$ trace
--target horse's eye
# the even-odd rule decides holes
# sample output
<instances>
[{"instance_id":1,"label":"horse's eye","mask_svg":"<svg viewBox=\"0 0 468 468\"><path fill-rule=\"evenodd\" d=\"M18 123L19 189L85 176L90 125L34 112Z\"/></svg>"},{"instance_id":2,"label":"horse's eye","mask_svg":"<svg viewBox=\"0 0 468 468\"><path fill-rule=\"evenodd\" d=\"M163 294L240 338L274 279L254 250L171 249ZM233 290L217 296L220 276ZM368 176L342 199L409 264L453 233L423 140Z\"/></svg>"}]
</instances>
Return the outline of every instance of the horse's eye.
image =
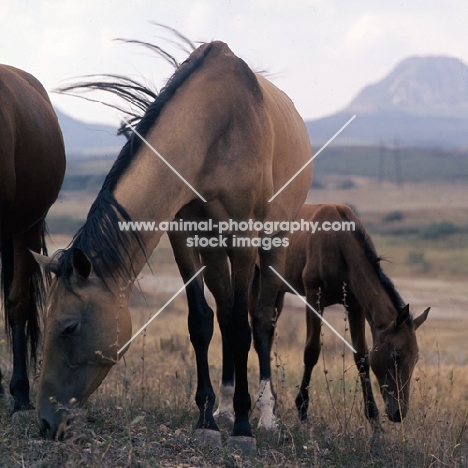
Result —
<instances>
[{"instance_id":1,"label":"horse's eye","mask_svg":"<svg viewBox=\"0 0 468 468\"><path fill-rule=\"evenodd\" d=\"M73 323L64 328L61 333L63 337L64 336L68 336L72 334L77 330L79 323L80 322L73 322Z\"/></svg>"}]
</instances>

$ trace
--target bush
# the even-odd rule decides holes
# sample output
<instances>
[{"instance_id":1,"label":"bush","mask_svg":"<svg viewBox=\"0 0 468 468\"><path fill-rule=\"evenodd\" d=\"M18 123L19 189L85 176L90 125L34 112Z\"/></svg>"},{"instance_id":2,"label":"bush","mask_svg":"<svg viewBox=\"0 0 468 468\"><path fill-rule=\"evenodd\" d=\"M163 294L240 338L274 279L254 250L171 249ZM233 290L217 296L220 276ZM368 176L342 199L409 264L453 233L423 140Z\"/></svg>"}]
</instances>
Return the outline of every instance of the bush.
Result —
<instances>
[{"instance_id":1,"label":"bush","mask_svg":"<svg viewBox=\"0 0 468 468\"><path fill-rule=\"evenodd\" d=\"M420 236L424 239L435 239L454 234L458 233L461 230L451 222L443 221L443 222L428 224L422 231Z\"/></svg>"},{"instance_id":2,"label":"bush","mask_svg":"<svg viewBox=\"0 0 468 468\"><path fill-rule=\"evenodd\" d=\"M394 210L396 211L392 211L386 214L383 219L384 222L390 222L403 220L404 216L403 212L398 210Z\"/></svg>"}]
</instances>

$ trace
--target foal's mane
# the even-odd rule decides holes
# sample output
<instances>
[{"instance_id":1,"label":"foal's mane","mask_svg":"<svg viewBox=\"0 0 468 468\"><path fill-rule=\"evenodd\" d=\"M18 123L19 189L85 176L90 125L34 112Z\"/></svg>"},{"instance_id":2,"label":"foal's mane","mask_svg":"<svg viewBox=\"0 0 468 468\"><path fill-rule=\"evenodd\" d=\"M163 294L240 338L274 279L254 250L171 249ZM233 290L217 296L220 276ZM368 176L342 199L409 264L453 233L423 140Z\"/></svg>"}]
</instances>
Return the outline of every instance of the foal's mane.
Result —
<instances>
[{"instance_id":1,"label":"foal's mane","mask_svg":"<svg viewBox=\"0 0 468 468\"><path fill-rule=\"evenodd\" d=\"M96 199L92 204L85 223L75 235L69 247L59 253L59 274L68 280L72 271L73 249L78 248L92 261L94 274L105 280L116 275L134 275L129 248L132 238L144 249L143 242L137 231L126 232L119 229L118 221L131 221L129 214L117 201L112 193L118 181L131 164L143 142L135 133L126 131L124 124L118 132L126 134L127 140L108 174ZM155 123L166 105L191 74L199 68L212 48L212 42L201 46L189 56L189 58L178 67L163 89L158 93L128 78L106 75L117 80L113 82L105 81L82 83L62 89L62 91L77 89L99 89L111 92L121 97L143 111L143 115L132 114L132 120L136 125L137 132L144 137Z\"/></svg>"},{"instance_id":2,"label":"foal's mane","mask_svg":"<svg viewBox=\"0 0 468 468\"><path fill-rule=\"evenodd\" d=\"M381 266L381 262L383 258L377 255L375 247L371 238L361 221L356 216L352 216L355 223L356 229L354 233L363 249L366 258L372 266L374 271L396 310L399 312L405 305L405 304L390 278L385 274Z\"/></svg>"}]
</instances>

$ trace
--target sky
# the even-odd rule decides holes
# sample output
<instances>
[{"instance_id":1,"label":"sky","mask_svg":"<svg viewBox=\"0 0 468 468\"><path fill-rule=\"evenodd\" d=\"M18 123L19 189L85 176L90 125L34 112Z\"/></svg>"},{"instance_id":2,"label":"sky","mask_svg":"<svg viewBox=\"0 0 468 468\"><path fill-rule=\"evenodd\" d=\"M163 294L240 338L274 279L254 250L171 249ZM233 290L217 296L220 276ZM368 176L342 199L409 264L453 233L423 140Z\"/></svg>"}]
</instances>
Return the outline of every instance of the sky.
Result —
<instances>
[{"instance_id":1,"label":"sky","mask_svg":"<svg viewBox=\"0 0 468 468\"><path fill-rule=\"evenodd\" d=\"M448 55L468 62L468 0L413 0L409 1L363 0L78 0L0 0L0 62L21 68L35 75L50 93L54 105L70 116L89 122L118 123L117 112L102 105L51 92L85 74L115 73L143 80L159 89L174 70L146 49L118 42L116 38L138 39L167 47L181 61L188 55L166 41L174 38L169 32L152 24L156 22L175 28L193 41L205 42L216 39L226 42L234 53L245 60L254 71L266 71L270 79L290 96L304 120L326 116L344 108L362 88L383 78L399 61L410 56Z\"/></svg>"}]
</instances>

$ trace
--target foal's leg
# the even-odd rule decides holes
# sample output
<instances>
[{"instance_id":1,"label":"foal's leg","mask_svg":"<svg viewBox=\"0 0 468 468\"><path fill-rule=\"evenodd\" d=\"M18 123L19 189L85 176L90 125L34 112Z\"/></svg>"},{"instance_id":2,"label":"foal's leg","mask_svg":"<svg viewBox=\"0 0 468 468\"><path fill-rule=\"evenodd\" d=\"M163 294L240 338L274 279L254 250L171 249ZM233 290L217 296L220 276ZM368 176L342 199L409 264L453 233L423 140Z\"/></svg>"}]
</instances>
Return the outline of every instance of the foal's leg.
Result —
<instances>
[{"instance_id":1,"label":"foal's leg","mask_svg":"<svg viewBox=\"0 0 468 468\"><path fill-rule=\"evenodd\" d=\"M39 223L26 233L12 240L13 258L13 277L10 290L6 302L6 312L11 333L13 360L13 372L10 383L10 392L14 399L14 407L13 412L34 409L29 399L29 384L27 364L27 347L26 324L30 327L32 333L38 333L38 326L35 299L32 294L31 285L33 274L38 271L39 267L28 249L38 252L41 251L41 235L42 223Z\"/></svg>"},{"instance_id":2,"label":"foal's leg","mask_svg":"<svg viewBox=\"0 0 468 468\"><path fill-rule=\"evenodd\" d=\"M302 422L307 421L307 416L309 401L309 386L312 372L314 367L318 361L321 349L320 337L321 329L321 321L319 317L306 306L306 343L303 356L304 362L304 370L302 379L298 394L296 397L295 402L299 417ZM308 290L306 296L307 301L314 309L323 314L323 310L317 310L316 304L317 298L317 291L315 290Z\"/></svg>"},{"instance_id":3,"label":"foal's leg","mask_svg":"<svg viewBox=\"0 0 468 468\"><path fill-rule=\"evenodd\" d=\"M215 396L210 379L208 360L208 349L213 333L213 322L214 314L205 299L202 280L199 276L187 286L186 292L189 310L188 317L188 325L190 337L195 353L197 368L197 387L195 400L199 410L199 417L195 429L207 429L218 432L217 439L210 441L216 445L221 445L219 430L213 417L213 408L215 400ZM185 284L201 267L198 251L186 247L186 236L182 233L170 233L169 237L172 245L175 258L182 278Z\"/></svg>"},{"instance_id":4,"label":"foal's leg","mask_svg":"<svg viewBox=\"0 0 468 468\"><path fill-rule=\"evenodd\" d=\"M349 312L348 317L352 342L355 349L354 358L358 370L362 388L364 401L364 410L366 418L376 427L379 423L379 412L374 397L370 380L368 351L365 334L365 319L363 311L357 302L354 301L349 304L348 308Z\"/></svg>"}]
</instances>

